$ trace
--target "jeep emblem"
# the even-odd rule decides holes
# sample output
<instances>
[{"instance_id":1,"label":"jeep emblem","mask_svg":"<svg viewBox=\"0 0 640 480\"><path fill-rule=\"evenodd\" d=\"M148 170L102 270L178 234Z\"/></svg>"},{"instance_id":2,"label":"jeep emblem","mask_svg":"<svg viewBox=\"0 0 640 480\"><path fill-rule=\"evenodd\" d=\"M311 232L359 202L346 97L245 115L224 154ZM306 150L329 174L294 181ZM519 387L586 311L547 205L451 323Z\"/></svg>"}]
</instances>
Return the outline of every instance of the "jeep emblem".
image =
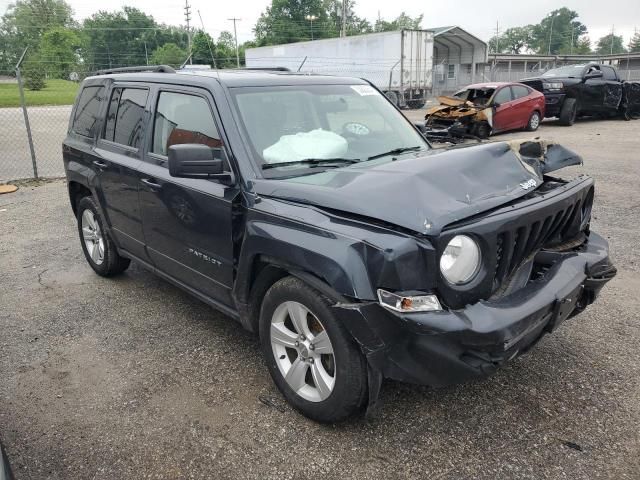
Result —
<instances>
[{"instance_id":1,"label":"jeep emblem","mask_svg":"<svg viewBox=\"0 0 640 480\"><path fill-rule=\"evenodd\" d=\"M535 188L537 186L537 182L533 179L528 180L528 181L520 183L520 186L525 190L527 190L531 188Z\"/></svg>"}]
</instances>

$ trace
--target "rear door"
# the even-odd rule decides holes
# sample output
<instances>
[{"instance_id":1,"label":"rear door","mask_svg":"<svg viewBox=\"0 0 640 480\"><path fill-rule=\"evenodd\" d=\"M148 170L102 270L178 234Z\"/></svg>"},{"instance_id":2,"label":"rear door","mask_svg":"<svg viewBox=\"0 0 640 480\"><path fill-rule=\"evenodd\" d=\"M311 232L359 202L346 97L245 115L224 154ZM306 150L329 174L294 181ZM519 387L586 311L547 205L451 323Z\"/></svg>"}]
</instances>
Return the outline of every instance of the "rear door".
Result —
<instances>
[{"instance_id":1,"label":"rear door","mask_svg":"<svg viewBox=\"0 0 640 480\"><path fill-rule=\"evenodd\" d=\"M601 69L603 72L603 78L605 82L605 87L603 105L608 111L616 112L622 99L623 87L614 68L610 66L603 65Z\"/></svg>"},{"instance_id":2,"label":"rear door","mask_svg":"<svg viewBox=\"0 0 640 480\"><path fill-rule=\"evenodd\" d=\"M184 87L157 87L154 91L152 118L149 123L149 138L145 145L147 149L144 160L139 166L139 184L144 233L149 255L157 268L186 286L228 306L233 305L230 295L233 281L233 248L232 227L234 202L239 192L236 186L225 185L215 180L179 178L171 177L167 167L167 150L173 144L198 143L225 150L224 143L219 132L213 99L209 93L199 89Z\"/></svg>"},{"instance_id":3,"label":"rear door","mask_svg":"<svg viewBox=\"0 0 640 480\"><path fill-rule=\"evenodd\" d=\"M497 90L492 100L492 105L494 105L493 124L492 128L494 132L506 130L513 128L516 122L517 117L514 109L512 92L510 86L504 86Z\"/></svg>"},{"instance_id":4,"label":"rear door","mask_svg":"<svg viewBox=\"0 0 640 480\"><path fill-rule=\"evenodd\" d=\"M522 128L526 126L534 109L533 100L530 96L530 89L521 85L511 85L513 99L512 103L513 107L514 125L510 128Z\"/></svg>"},{"instance_id":5,"label":"rear door","mask_svg":"<svg viewBox=\"0 0 640 480\"><path fill-rule=\"evenodd\" d=\"M137 168L141 162L141 155L144 136L143 128L149 94L149 89L138 84L115 83L110 90L106 116L97 141L92 164L98 175L100 185L99 196L113 236L119 247L144 260L148 260L144 247L144 238L138 198Z\"/></svg>"}]
</instances>

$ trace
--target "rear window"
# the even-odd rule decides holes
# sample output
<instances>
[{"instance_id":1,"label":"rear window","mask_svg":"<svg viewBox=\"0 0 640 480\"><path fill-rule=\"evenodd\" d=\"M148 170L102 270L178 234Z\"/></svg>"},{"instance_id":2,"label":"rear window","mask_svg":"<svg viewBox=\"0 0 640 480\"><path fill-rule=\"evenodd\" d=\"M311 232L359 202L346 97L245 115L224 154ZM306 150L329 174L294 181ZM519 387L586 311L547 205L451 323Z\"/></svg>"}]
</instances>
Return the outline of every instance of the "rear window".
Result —
<instances>
[{"instance_id":1,"label":"rear window","mask_svg":"<svg viewBox=\"0 0 640 480\"><path fill-rule=\"evenodd\" d=\"M72 129L73 132L87 137L93 137L94 129L98 122L98 117L100 110L101 103L104 99L104 92L105 88L102 86L87 86L82 91L79 97L73 120Z\"/></svg>"},{"instance_id":2,"label":"rear window","mask_svg":"<svg viewBox=\"0 0 640 480\"><path fill-rule=\"evenodd\" d=\"M143 117L147 99L148 93L147 89L129 88L117 88L113 91L109 105L104 134L104 139L123 145L135 148L139 148L142 137Z\"/></svg>"}]
</instances>

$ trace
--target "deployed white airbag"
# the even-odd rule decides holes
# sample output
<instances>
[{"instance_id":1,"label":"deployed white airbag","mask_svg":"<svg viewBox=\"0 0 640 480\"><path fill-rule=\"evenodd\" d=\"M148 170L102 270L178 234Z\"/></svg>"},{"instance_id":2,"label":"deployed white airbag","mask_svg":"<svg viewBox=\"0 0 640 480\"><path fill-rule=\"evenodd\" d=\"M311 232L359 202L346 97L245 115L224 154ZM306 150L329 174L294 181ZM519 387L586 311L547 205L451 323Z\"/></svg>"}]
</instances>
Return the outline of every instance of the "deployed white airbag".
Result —
<instances>
[{"instance_id":1,"label":"deployed white airbag","mask_svg":"<svg viewBox=\"0 0 640 480\"><path fill-rule=\"evenodd\" d=\"M348 144L345 138L335 133L321 129L317 129L309 132L303 132L292 135L285 135L281 137L279 141L267 148L263 152L263 157L266 163L279 163L297 161L311 158L318 159L324 159L339 158L344 156L348 149Z\"/></svg>"}]
</instances>

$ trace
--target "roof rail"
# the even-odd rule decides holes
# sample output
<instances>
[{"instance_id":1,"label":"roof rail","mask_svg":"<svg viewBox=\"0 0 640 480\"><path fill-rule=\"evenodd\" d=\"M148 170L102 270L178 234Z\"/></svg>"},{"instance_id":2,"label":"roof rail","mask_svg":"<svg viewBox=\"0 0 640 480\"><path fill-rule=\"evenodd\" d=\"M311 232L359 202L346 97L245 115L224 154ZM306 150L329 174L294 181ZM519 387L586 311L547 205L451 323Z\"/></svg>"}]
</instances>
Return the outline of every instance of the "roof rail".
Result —
<instances>
[{"instance_id":1,"label":"roof rail","mask_svg":"<svg viewBox=\"0 0 640 480\"><path fill-rule=\"evenodd\" d=\"M240 70L261 71L266 71L287 72L291 72L291 69L290 69L286 67L278 66L280 67L245 67L235 68L231 70Z\"/></svg>"},{"instance_id":2,"label":"roof rail","mask_svg":"<svg viewBox=\"0 0 640 480\"><path fill-rule=\"evenodd\" d=\"M165 65L151 65L149 66L136 66L104 69L96 71L95 75L101 75L117 73L126 73L145 72L168 73L176 73L172 67Z\"/></svg>"}]
</instances>

